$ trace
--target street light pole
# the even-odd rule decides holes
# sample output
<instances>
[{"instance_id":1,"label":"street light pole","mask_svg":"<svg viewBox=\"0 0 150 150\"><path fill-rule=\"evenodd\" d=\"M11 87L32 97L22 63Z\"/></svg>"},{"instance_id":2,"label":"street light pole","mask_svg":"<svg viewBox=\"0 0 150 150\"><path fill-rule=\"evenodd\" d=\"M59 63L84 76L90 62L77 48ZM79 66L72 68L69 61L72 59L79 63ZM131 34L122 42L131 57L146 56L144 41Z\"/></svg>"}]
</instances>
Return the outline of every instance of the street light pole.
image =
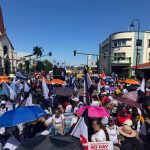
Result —
<instances>
[{"instance_id":1,"label":"street light pole","mask_svg":"<svg viewBox=\"0 0 150 150\"><path fill-rule=\"evenodd\" d=\"M138 22L138 31L137 29L138 34L138 38L136 42L137 49L136 52L136 63L135 74L137 78L137 70L138 60L138 56L139 48L138 50L139 43L139 39L140 25L140 20L138 18L134 18L132 21L132 24L131 22L130 27L134 27L135 26L134 23L135 21Z\"/></svg>"}]
</instances>

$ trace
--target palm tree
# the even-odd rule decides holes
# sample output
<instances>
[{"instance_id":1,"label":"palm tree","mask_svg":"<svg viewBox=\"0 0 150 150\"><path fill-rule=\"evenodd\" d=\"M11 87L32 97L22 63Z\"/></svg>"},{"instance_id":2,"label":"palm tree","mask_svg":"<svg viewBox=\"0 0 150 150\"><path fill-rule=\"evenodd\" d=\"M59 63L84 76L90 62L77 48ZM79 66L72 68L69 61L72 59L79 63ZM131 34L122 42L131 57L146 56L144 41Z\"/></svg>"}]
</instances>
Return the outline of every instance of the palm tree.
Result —
<instances>
[{"instance_id":1,"label":"palm tree","mask_svg":"<svg viewBox=\"0 0 150 150\"><path fill-rule=\"evenodd\" d=\"M36 56L38 60L39 55L41 58L42 54L43 50L44 51L42 47L35 46L34 48L33 46L33 55L37 55Z\"/></svg>"}]
</instances>

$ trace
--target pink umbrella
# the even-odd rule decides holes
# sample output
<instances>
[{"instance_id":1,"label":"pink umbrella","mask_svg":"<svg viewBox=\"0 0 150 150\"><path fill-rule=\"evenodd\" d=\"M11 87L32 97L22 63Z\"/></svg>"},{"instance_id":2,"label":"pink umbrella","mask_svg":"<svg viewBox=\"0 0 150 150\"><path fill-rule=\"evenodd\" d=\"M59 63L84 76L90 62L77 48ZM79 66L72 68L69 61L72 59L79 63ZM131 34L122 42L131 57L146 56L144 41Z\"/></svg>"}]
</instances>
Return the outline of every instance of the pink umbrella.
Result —
<instances>
[{"instance_id":1,"label":"pink umbrella","mask_svg":"<svg viewBox=\"0 0 150 150\"><path fill-rule=\"evenodd\" d=\"M122 97L128 99L135 101L137 101L138 96L137 91L131 91L133 92L128 92L123 95Z\"/></svg>"},{"instance_id":2,"label":"pink umbrella","mask_svg":"<svg viewBox=\"0 0 150 150\"><path fill-rule=\"evenodd\" d=\"M78 115L82 115L85 110L88 109L88 117L99 118L106 116L109 116L109 114L107 110L103 107L91 106L83 106L75 113Z\"/></svg>"}]
</instances>

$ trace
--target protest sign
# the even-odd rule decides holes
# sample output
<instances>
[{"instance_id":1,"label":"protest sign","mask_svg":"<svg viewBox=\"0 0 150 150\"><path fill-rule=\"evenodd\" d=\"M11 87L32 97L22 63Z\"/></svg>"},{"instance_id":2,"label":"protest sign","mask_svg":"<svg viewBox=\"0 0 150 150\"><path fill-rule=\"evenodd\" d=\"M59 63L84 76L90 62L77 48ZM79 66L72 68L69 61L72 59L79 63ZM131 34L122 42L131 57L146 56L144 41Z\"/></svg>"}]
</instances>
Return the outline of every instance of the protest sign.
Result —
<instances>
[{"instance_id":1,"label":"protest sign","mask_svg":"<svg viewBox=\"0 0 150 150\"><path fill-rule=\"evenodd\" d=\"M111 141L107 141L105 142L89 142L88 145L88 150L113 150L113 142Z\"/></svg>"}]
</instances>

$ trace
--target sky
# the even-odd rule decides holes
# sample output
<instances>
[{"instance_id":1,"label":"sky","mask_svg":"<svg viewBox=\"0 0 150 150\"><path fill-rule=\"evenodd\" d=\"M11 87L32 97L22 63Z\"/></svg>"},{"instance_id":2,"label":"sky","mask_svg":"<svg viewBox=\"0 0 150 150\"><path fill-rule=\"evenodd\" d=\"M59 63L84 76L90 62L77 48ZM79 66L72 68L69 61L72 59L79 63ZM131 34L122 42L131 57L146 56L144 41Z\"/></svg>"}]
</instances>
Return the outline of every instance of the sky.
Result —
<instances>
[{"instance_id":1,"label":"sky","mask_svg":"<svg viewBox=\"0 0 150 150\"><path fill-rule=\"evenodd\" d=\"M60 63L65 61L69 65L76 65L85 64L87 59L86 56L78 55L73 57L73 50L77 50L77 52L91 53L98 54L99 48L99 44L105 40L109 35L115 32L126 31L133 18L139 18L141 22L141 30L150 30L150 14L149 12L150 0L0 0L0 4L2 8L5 26L8 36L12 43L16 51L32 53L33 47L36 46L42 47L44 50L43 54L48 54L51 50L52 54L52 57L46 57L46 59L59 61Z\"/></svg>"}]
</instances>

